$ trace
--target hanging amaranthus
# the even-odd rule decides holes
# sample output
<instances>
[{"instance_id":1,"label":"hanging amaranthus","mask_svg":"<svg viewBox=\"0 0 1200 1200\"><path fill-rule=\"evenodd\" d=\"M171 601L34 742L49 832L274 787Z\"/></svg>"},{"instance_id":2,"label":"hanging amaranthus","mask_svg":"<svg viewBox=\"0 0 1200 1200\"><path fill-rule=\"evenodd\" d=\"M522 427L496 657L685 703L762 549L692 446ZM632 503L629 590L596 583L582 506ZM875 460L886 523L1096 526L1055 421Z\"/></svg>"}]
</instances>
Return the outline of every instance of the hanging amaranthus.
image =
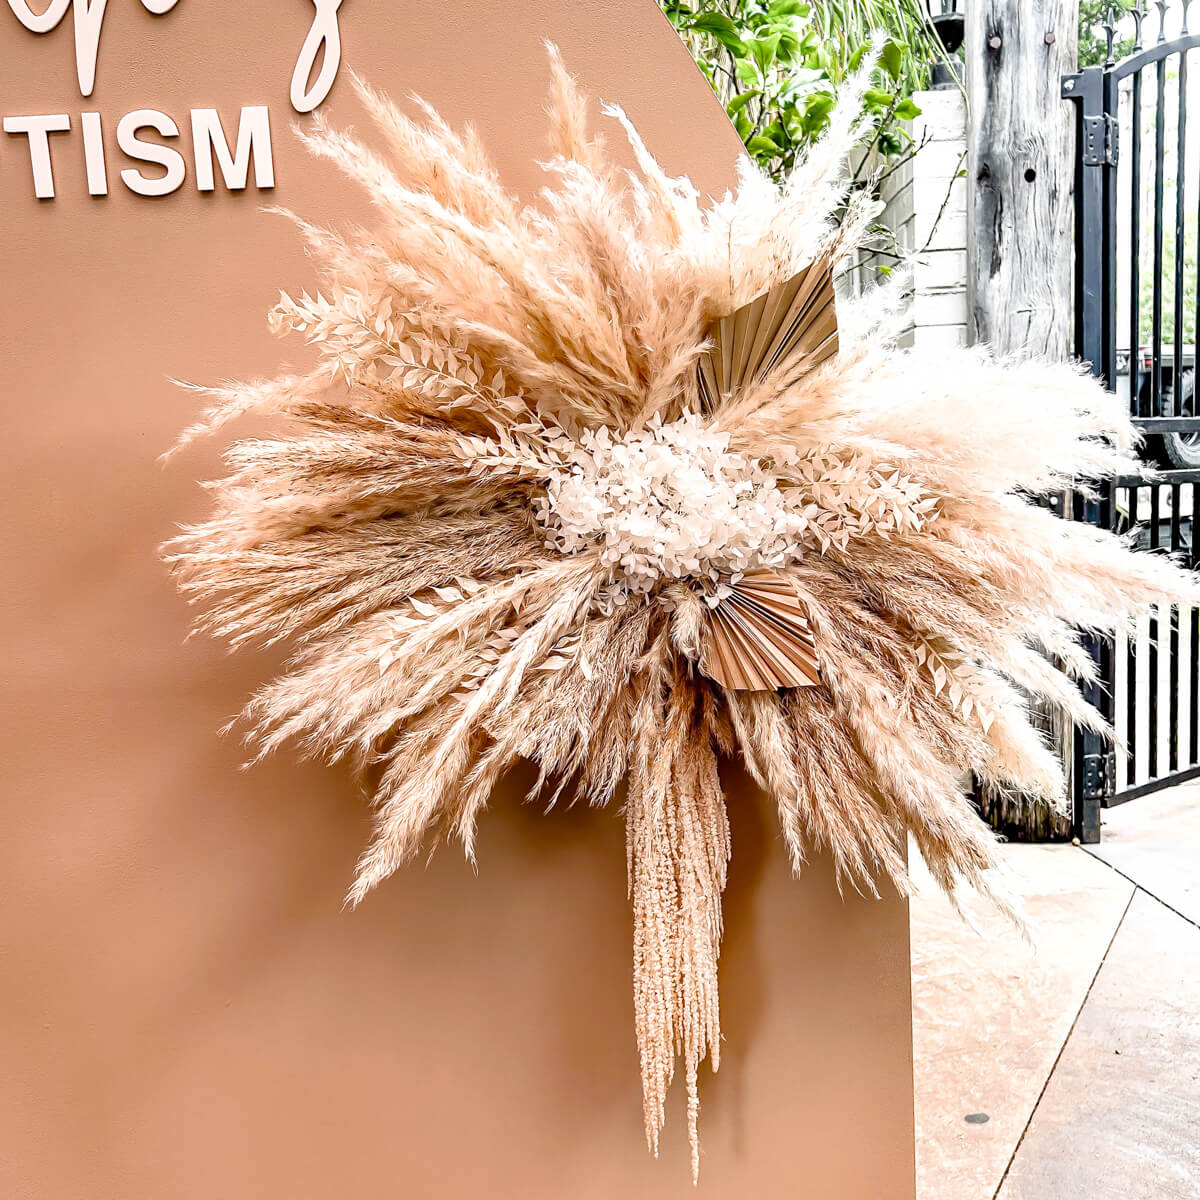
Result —
<instances>
[{"instance_id":1,"label":"hanging amaranthus","mask_svg":"<svg viewBox=\"0 0 1200 1200\"><path fill-rule=\"evenodd\" d=\"M783 189L744 171L737 193L705 208L687 180L666 177L618 110L639 169L627 175L587 133L584 104L553 54L552 155L537 206L523 207L503 189L472 132L454 133L429 109L415 122L366 85L358 91L392 150L388 160L317 120L304 139L364 187L380 213L376 230L336 233L296 220L322 275L318 291L281 298L271 320L316 348L312 372L219 390L196 435L250 410L286 417L286 432L235 442L208 521L185 531L168 551L206 631L235 643L292 644L288 668L250 701L245 714L259 755L293 741L305 752L372 768L377 826L350 893L355 904L435 836L456 837L473 855L476 821L501 775L521 757L540 768L539 786L604 805L624 790L634 934L634 992L648 1140L655 1149L676 1060L684 1061L695 1173L698 1065L720 1051L717 967L729 833L717 757L738 755L774 801L796 870L810 851L830 854L841 885L907 890L903 842L910 834L943 888L988 888L995 844L959 788L965 773L1062 802L1061 767L1029 723L1024 692L1050 699L1079 721L1103 725L1076 688L1093 670L1078 631L1109 631L1148 601L1195 601L1193 578L1160 557L1135 553L1105 531L1062 521L1028 498L1127 469L1133 434L1118 402L1069 366L994 363L984 350L897 351L879 296L835 319L831 279L863 236L870 212L845 194L844 154L860 133L847 106Z\"/></svg>"}]
</instances>

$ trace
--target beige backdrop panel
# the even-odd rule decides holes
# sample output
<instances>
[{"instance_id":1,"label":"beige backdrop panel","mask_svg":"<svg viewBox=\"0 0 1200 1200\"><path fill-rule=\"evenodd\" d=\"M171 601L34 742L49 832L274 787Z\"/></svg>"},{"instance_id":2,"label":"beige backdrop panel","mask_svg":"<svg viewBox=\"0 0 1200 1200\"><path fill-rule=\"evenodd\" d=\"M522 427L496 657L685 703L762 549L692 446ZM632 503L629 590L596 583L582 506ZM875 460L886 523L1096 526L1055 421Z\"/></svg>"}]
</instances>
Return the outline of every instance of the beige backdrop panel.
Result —
<instances>
[{"instance_id":1,"label":"beige backdrop panel","mask_svg":"<svg viewBox=\"0 0 1200 1200\"><path fill-rule=\"evenodd\" d=\"M33 200L25 139L0 136L3 537L0 556L3 799L0 1033L0 1195L64 1200L331 1200L336 1197L684 1197L692 1193L677 1096L661 1162L650 1160L643 1143L630 987L630 928L619 812L536 811L499 796L481 832L478 877L451 851L392 880L352 915L340 903L369 819L349 778L285 758L241 773L239 747L215 732L272 664L184 637L189 618L154 554L174 523L204 510L195 481L216 469L212 449L193 450L164 469L155 459L196 411L196 400L164 381L268 373L296 348L270 339L263 318L278 288L311 281L289 227L257 210L265 198L329 219L360 211L344 184L295 146L286 86L313 9L299 0L244 3L186 0L162 18L129 1L110 6L92 101L78 97L69 25L37 38L0 7L0 114L71 112L76 131L53 138L58 200ZM826 861L791 881L769 805L744 785L733 792L734 848L723 971L725 1067L703 1081L704 1196L912 1200L913 1186L907 915L904 903L838 899ZM513 184L530 193L543 147L544 37L554 38L590 90L623 103L667 165L712 193L731 184L738 143L686 54L650 1L489 0L423 5L346 0L344 71L327 107L333 118L355 119L347 67L398 93L422 92L454 120L475 119ZM181 191L158 201L133 196L117 181L116 120L131 108L158 107L185 127L189 107L215 105L227 117L254 102L271 105L278 185L272 194ZM86 196L77 113L103 113L112 195Z\"/></svg>"}]
</instances>

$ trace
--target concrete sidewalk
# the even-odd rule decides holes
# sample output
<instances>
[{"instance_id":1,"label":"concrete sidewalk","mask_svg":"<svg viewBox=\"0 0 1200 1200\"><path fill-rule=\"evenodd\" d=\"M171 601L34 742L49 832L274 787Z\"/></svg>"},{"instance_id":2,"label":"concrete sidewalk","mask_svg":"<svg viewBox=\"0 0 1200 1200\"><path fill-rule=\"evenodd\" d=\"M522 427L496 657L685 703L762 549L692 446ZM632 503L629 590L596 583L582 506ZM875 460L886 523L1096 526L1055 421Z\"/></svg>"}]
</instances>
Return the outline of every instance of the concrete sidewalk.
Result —
<instances>
[{"instance_id":1,"label":"concrete sidewalk","mask_svg":"<svg viewBox=\"0 0 1200 1200\"><path fill-rule=\"evenodd\" d=\"M914 1021L919 1200L1200 1200L1200 786L1193 783L1106 812L1102 844L1094 847L1009 845L1002 851L1014 889L1025 901L1033 944L978 900L967 906L978 931L963 923L914 863L918 892L912 906Z\"/></svg>"}]
</instances>

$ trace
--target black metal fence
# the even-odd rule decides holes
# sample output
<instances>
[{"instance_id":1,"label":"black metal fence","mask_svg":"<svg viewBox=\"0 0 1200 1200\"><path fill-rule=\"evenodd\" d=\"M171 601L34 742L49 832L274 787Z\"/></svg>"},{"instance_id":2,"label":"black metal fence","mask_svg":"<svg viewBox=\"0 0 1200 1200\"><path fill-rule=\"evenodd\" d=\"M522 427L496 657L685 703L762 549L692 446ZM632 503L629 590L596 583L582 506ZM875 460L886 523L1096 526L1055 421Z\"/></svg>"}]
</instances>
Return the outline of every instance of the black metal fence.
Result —
<instances>
[{"instance_id":1,"label":"black metal fence","mask_svg":"<svg viewBox=\"0 0 1200 1200\"><path fill-rule=\"evenodd\" d=\"M1143 457L1156 474L1120 477L1095 500L1074 498L1074 517L1133 536L1147 552L1173 553L1197 565L1196 526L1200 513L1200 421L1194 400L1196 333L1200 320L1200 275L1197 271L1197 239L1200 227L1200 130L1187 131L1188 100L1200 83L1200 63L1189 86L1189 52L1200 46L1200 35L1188 31L1189 2L1173 9L1157 4L1156 39L1142 41L1151 21L1142 8L1122 17L1134 35L1132 50L1117 63L1112 53L1120 27L1112 14L1105 26L1109 61L1063 78L1062 95L1075 104L1077 114L1075 348L1112 390L1126 395L1133 420L1146 437ZM1082 841L1098 841L1100 809L1200 775L1200 696L1196 693L1200 654L1200 613L1161 606L1146 614L1133 631L1093 643L1099 678L1089 696L1114 723L1119 741L1115 752L1093 734L1077 735L1074 764L1075 822Z\"/></svg>"}]
</instances>

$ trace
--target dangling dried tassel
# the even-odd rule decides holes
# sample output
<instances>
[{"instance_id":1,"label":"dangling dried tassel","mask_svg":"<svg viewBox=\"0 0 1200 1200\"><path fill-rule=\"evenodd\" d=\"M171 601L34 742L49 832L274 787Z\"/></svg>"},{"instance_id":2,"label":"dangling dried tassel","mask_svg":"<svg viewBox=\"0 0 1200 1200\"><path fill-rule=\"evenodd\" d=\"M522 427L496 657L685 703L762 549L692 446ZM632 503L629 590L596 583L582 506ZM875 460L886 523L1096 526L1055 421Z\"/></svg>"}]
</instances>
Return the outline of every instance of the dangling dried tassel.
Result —
<instances>
[{"instance_id":1,"label":"dangling dried tassel","mask_svg":"<svg viewBox=\"0 0 1200 1200\"><path fill-rule=\"evenodd\" d=\"M634 987L636 1030L641 1064L646 1135L650 1149L657 1157L659 1133L664 1123L666 1098L679 1055L683 1057L686 1074L688 1125L693 1181L699 1176L698 1070L706 1055L716 1072L720 1058L718 964L722 927L721 901L730 853L729 825L714 753L705 730L692 728L664 756L662 742L639 738L635 745L626 812L629 885L634 917Z\"/></svg>"}]
</instances>

